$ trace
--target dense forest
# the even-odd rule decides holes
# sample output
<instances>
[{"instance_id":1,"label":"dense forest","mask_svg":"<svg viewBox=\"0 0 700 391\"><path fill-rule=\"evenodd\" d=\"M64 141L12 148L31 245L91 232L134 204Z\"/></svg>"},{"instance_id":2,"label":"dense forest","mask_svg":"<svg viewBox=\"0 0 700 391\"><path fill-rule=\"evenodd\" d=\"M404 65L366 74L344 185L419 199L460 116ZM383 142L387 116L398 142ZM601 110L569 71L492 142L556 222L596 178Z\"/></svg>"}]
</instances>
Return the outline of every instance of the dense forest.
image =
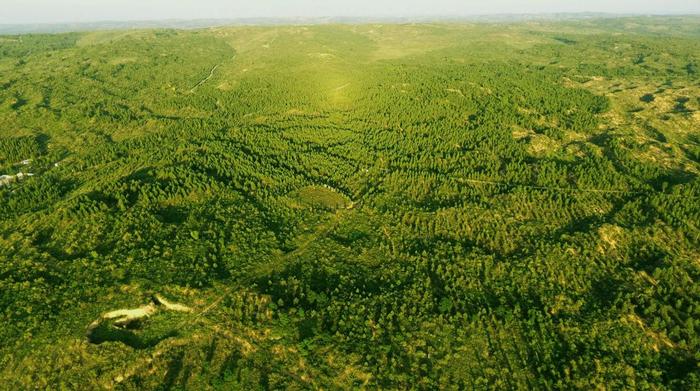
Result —
<instances>
[{"instance_id":1,"label":"dense forest","mask_svg":"<svg viewBox=\"0 0 700 391\"><path fill-rule=\"evenodd\" d=\"M330 25L112 31L0 37L0 322L0 389L611 389L694 390L700 385L700 18L682 17L487 24Z\"/></svg>"}]
</instances>

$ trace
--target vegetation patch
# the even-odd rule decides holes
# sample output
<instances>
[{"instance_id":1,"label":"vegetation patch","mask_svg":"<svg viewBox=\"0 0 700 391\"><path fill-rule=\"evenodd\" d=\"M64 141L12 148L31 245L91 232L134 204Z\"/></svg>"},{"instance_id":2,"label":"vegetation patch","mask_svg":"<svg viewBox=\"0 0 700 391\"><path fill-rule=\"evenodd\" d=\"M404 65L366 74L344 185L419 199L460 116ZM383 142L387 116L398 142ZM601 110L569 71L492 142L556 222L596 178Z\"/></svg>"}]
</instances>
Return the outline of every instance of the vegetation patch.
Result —
<instances>
[{"instance_id":1,"label":"vegetation patch","mask_svg":"<svg viewBox=\"0 0 700 391\"><path fill-rule=\"evenodd\" d=\"M187 30L162 29L0 37L0 323L0 389L225 389L614 389L699 390L700 312L700 145L699 19L689 16L491 23L237 26ZM17 172L36 174L17 181Z\"/></svg>"},{"instance_id":2,"label":"vegetation patch","mask_svg":"<svg viewBox=\"0 0 700 391\"><path fill-rule=\"evenodd\" d=\"M347 197L336 190L325 186L308 186L292 193L290 195L306 206L321 210L333 210L346 207L350 205L350 201Z\"/></svg>"}]
</instances>

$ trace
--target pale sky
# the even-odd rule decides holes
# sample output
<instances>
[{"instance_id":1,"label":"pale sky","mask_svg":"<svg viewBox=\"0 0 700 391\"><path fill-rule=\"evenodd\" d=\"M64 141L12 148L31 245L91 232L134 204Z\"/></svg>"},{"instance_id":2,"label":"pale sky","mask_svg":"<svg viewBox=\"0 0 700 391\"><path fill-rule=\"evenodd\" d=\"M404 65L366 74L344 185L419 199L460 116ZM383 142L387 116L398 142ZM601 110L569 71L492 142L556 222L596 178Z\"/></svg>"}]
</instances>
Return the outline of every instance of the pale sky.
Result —
<instances>
[{"instance_id":1,"label":"pale sky","mask_svg":"<svg viewBox=\"0 0 700 391\"><path fill-rule=\"evenodd\" d=\"M487 14L518 13L596 12L617 13L672 14L700 14L700 0L0 0L0 24L29 23L45 23L179 19L273 17L376 16L380 17L423 16L463 16Z\"/></svg>"}]
</instances>

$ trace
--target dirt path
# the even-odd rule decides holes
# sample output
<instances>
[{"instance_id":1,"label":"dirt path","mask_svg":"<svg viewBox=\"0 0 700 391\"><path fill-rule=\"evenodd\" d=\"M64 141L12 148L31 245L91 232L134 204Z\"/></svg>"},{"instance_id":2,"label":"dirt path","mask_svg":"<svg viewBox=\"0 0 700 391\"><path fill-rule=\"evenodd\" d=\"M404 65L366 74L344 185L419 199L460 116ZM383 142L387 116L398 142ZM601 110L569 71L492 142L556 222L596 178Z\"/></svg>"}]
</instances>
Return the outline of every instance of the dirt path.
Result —
<instances>
[{"instance_id":1,"label":"dirt path","mask_svg":"<svg viewBox=\"0 0 700 391\"><path fill-rule=\"evenodd\" d=\"M220 64L216 64L211 70L209 75L194 86L190 91L190 93L194 93L196 90L198 88L205 83L214 76L215 71L222 65Z\"/></svg>"},{"instance_id":2,"label":"dirt path","mask_svg":"<svg viewBox=\"0 0 700 391\"><path fill-rule=\"evenodd\" d=\"M339 91L349 86L352 83L347 83L343 85L334 89L334 91Z\"/></svg>"}]
</instances>

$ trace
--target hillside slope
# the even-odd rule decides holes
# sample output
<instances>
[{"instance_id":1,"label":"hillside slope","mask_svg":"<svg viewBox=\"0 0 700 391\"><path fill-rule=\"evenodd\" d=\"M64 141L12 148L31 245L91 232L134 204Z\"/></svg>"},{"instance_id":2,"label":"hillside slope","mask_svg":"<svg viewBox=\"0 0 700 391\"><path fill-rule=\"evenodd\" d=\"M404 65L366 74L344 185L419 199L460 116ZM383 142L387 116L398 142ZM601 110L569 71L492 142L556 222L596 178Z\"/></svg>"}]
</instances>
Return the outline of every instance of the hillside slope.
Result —
<instances>
[{"instance_id":1,"label":"hillside slope","mask_svg":"<svg viewBox=\"0 0 700 391\"><path fill-rule=\"evenodd\" d=\"M263 389L436 388L551 389L697 389L700 385L700 180L700 44L697 18L643 18L581 22L492 24L342 25L216 28L190 31L145 30L0 37L0 175L33 174L0 185L0 374L0 383L16 389Z\"/></svg>"}]
</instances>

